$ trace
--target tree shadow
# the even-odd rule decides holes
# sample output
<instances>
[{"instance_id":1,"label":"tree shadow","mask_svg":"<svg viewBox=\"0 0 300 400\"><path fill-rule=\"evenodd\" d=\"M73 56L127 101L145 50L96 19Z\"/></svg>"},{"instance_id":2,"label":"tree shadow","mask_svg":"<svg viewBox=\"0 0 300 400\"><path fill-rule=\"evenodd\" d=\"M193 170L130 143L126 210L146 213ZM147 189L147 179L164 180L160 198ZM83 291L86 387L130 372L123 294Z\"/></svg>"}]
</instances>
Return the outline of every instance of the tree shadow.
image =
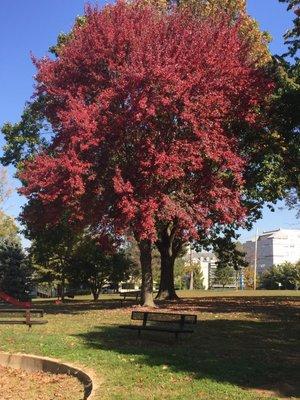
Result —
<instances>
[{"instance_id":1,"label":"tree shadow","mask_svg":"<svg viewBox=\"0 0 300 400\"><path fill-rule=\"evenodd\" d=\"M140 364L151 366L168 365L169 372L184 372L192 375L193 379L200 379L209 378L219 382L230 383L245 389L268 391L278 396L291 396L298 397L300 393L300 386L297 378L299 367L296 353L297 345L297 325L292 321L288 321L284 324L278 320L273 322L219 319L217 320L202 320L198 322L194 333L188 337L184 336L178 344L168 333L150 332L142 332L142 337L138 338L136 332L132 331L125 332L116 326L95 327L93 331L77 335L84 340L86 346L93 349L113 351L123 355L138 355Z\"/></svg>"},{"instance_id":2,"label":"tree shadow","mask_svg":"<svg viewBox=\"0 0 300 400\"><path fill-rule=\"evenodd\" d=\"M122 302L120 297L120 300L116 299L108 299L95 301L89 300L66 300L64 303L56 304L54 300L45 300L34 303L33 308L41 308L48 314L79 314L88 311L112 310L121 308L125 310L129 307L138 304L132 300L127 300Z\"/></svg>"},{"instance_id":3,"label":"tree shadow","mask_svg":"<svg viewBox=\"0 0 300 400\"><path fill-rule=\"evenodd\" d=\"M275 296L257 297L247 297L241 296L231 297L225 295L221 297L205 297L185 298L174 301L156 301L157 306L161 309L181 312L198 313L229 313L245 313L254 314L265 319L281 319L282 321L299 319L299 305L300 297L279 297ZM138 303L131 299L123 300L115 297L111 299L101 299L95 302L90 300L67 300L61 304L57 304L52 300L47 300L39 301L34 303L34 308L43 308L46 313L51 314L79 314L83 312L96 310L127 310L131 307L137 307Z\"/></svg>"},{"instance_id":4,"label":"tree shadow","mask_svg":"<svg viewBox=\"0 0 300 400\"><path fill-rule=\"evenodd\" d=\"M268 296L250 297L238 296L232 297L224 295L219 297L202 297L182 299L176 302L160 302L160 308L172 309L184 312L205 313L220 313L224 314L239 313L245 313L258 315L266 319L278 319L285 320L289 319L299 320L299 313L300 297L288 297Z\"/></svg>"}]
</instances>

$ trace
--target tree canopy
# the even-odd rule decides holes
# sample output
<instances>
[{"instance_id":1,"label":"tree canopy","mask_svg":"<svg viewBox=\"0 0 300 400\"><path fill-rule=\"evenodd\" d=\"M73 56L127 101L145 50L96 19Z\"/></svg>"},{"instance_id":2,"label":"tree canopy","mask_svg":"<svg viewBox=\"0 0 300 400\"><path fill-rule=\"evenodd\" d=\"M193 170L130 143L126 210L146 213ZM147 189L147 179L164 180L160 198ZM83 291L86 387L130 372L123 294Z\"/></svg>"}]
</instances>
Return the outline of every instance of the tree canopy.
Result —
<instances>
[{"instance_id":1,"label":"tree canopy","mask_svg":"<svg viewBox=\"0 0 300 400\"><path fill-rule=\"evenodd\" d=\"M244 161L237 152L237 139L233 133L224 129L223 122L233 118L257 123L255 109L269 92L271 84L263 73L250 64L247 45L240 40L236 27L231 26L224 15L223 22L215 25L197 21L187 14L177 11L166 17L160 17L153 8L128 7L121 2L102 11L88 8L86 24L73 32L73 38L67 42L56 60L44 59L37 62L37 92L52 99L45 106L46 114L56 134L48 152L42 152L29 162L21 176L27 183L22 193L48 204L53 218L60 205L66 205L75 220L88 219L99 223L99 211L114 209L114 222L117 227L131 226L139 238L156 238L155 219L172 220L176 217L188 235L195 235L195 224L209 225L213 213L217 214L220 222L229 222L244 215L239 199ZM223 49L224 57L215 64L214 59ZM185 40L176 40L179 36ZM210 41L213 36L214 46ZM216 201L221 196L222 202Z\"/></svg>"},{"instance_id":2,"label":"tree canopy","mask_svg":"<svg viewBox=\"0 0 300 400\"><path fill-rule=\"evenodd\" d=\"M169 7L175 4L181 8L192 12L199 20L210 19L222 19L225 13L230 18L231 24L239 24L239 34L248 41L249 49L249 54L254 62L258 65L262 66L268 64L271 60L271 55L268 48L268 44L272 38L266 31L261 31L257 22L257 21L248 14L246 8L246 0L142 0L142 3L147 4L153 4L161 10L165 10Z\"/></svg>"}]
</instances>

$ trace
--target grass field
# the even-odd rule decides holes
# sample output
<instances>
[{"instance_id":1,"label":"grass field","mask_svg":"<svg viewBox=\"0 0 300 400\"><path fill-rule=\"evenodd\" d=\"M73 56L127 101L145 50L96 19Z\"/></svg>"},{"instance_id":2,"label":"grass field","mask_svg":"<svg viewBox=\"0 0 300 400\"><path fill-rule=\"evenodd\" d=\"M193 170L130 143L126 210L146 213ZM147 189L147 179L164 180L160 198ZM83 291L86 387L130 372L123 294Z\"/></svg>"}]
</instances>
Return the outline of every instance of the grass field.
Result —
<instances>
[{"instance_id":1,"label":"grass field","mask_svg":"<svg viewBox=\"0 0 300 400\"><path fill-rule=\"evenodd\" d=\"M188 291L179 293L182 298L179 302L159 302L161 309L197 313L199 321L193 335L184 337L177 343L172 335L166 333L146 332L138 339L136 332L120 330L118 324L128 324L134 303L130 301L121 308L117 295L103 295L99 302L94 303L87 297L79 298L57 306L51 301L37 301L37 305L43 307L47 313L45 317L50 323L43 326L35 326L30 330L22 326L0 326L0 350L6 351L31 353L57 358L83 366L93 370L98 380L97 399L176 399L181 400L190 399L221 400L299 398L300 394L299 379L299 322L297 313L300 297L296 291L266 292L193 292Z\"/></svg>"}]
</instances>

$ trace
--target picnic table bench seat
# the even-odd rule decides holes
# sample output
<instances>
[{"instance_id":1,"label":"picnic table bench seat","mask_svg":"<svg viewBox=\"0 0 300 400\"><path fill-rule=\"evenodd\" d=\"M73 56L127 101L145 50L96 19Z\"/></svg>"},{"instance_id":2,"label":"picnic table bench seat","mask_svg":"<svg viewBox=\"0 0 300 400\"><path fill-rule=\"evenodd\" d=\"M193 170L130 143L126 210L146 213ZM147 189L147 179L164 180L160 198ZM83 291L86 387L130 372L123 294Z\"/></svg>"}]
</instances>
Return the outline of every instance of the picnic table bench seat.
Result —
<instances>
[{"instance_id":1,"label":"picnic table bench seat","mask_svg":"<svg viewBox=\"0 0 300 400\"><path fill-rule=\"evenodd\" d=\"M197 322L197 316L190 314L166 313L167 312L132 311L131 318L131 324L127 325L119 325L120 328L124 329L137 330L140 337L141 331L155 331L173 333L175 334L176 338L178 338L179 334L188 333L193 333L193 329L191 329L190 325L195 325ZM132 321L136 321L141 322L140 324L132 323Z\"/></svg>"},{"instance_id":2,"label":"picnic table bench seat","mask_svg":"<svg viewBox=\"0 0 300 400\"><path fill-rule=\"evenodd\" d=\"M126 291L120 292L120 296L122 296L124 300L127 298L135 298L137 301L141 294L141 291L139 290L132 290L130 291Z\"/></svg>"},{"instance_id":3,"label":"picnic table bench seat","mask_svg":"<svg viewBox=\"0 0 300 400\"><path fill-rule=\"evenodd\" d=\"M36 318L43 318L44 314L44 311L40 309L27 309L7 308L0 308L0 324L24 324L30 327L33 325L40 325L45 324L49 321L43 320L32 319L32 315Z\"/></svg>"},{"instance_id":4,"label":"picnic table bench seat","mask_svg":"<svg viewBox=\"0 0 300 400\"><path fill-rule=\"evenodd\" d=\"M128 291L123 291L119 293L122 298L120 299L121 305L121 306L123 305L123 301L128 300L133 300L138 301L140 298L141 294L141 290L130 290Z\"/></svg>"}]
</instances>

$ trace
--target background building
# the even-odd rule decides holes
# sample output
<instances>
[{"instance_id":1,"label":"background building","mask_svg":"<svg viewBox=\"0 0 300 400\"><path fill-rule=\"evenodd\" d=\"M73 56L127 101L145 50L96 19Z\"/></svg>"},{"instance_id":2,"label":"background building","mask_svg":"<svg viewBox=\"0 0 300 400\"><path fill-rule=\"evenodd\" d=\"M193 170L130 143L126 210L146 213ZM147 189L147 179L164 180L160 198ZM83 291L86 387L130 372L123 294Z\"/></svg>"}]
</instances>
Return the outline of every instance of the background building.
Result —
<instances>
[{"instance_id":1,"label":"background building","mask_svg":"<svg viewBox=\"0 0 300 400\"><path fill-rule=\"evenodd\" d=\"M204 252L206 251L198 252L194 251L196 250L191 250L191 252L188 252L187 257L187 261L188 263L191 259L191 262L200 264L199 265L199 267L203 275L203 286L205 290L209 289L211 285L211 278L210 280L211 273L211 269L215 267L216 267L217 258L215 254L211 252Z\"/></svg>"},{"instance_id":2,"label":"background building","mask_svg":"<svg viewBox=\"0 0 300 400\"><path fill-rule=\"evenodd\" d=\"M197 252L194 250L189 250L185 256L186 264L191 263L199 265L199 268L202 273L203 277L203 287L205 290L222 288L223 286L222 284L218 284L215 280L215 272L217 268L217 262L218 260L216 255L212 252L203 251L201 252ZM226 285L225 286L226 289L232 288L236 289L237 285L236 273L233 269L233 280L232 284Z\"/></svg>"},{"instance_id":3,"label":"background building","mask_svg":"<svg viewBox=\"0 0 300 400\"><path fill-rule=\"evenodd\" d=\"M277 229L273 231L265 232L257 237L257 272L260 273L266 268L287 262L295 263L300 260L300 230ZM248 241L243 245L246 256L246 261L252 266L254 265L255 253L255 239Z\"/></svg>"}]
</instances>

